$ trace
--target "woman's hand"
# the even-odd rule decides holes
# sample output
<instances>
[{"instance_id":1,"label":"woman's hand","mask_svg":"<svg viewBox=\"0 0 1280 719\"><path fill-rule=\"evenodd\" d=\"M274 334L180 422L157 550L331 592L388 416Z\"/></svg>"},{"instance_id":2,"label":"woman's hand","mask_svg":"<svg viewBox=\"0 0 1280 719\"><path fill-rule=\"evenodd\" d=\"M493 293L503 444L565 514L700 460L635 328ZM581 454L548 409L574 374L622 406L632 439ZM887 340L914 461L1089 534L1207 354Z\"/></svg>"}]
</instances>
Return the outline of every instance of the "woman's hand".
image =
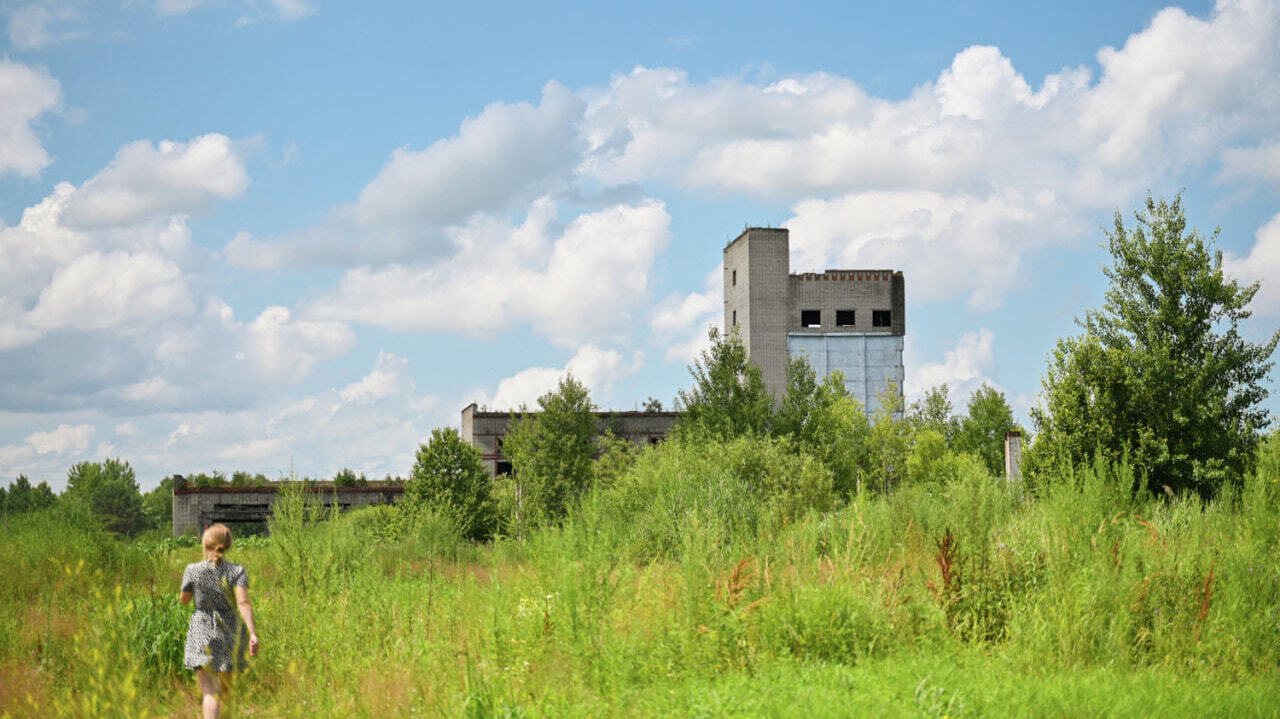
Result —
<instances>
[{"instance_id":1,"label":"woman's hand","mask_svg":"<svg viewBox=\"0 0 1280 719\"><path fill-rule=\"evenodd\" d=\"M257 635L255 633L250 635L249 646L249 652L250 656L256 656L258 652L259 642Z\"/></svg>"}]
</instances>

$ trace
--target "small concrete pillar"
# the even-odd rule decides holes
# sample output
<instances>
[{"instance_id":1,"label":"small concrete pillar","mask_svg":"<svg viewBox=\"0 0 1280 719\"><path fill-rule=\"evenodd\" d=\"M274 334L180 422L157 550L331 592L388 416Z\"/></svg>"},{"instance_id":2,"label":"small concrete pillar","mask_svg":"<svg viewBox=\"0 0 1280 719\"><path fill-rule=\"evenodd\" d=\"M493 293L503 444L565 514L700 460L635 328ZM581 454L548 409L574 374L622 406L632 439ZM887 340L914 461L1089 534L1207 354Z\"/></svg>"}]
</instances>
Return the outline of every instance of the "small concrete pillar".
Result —
<instances>
[{"instance_id":1,"label":"small concrete pillar","mask_svg":"<svg viewBox=\"0 0 1280 719\"><path fill-rule=\"evenodd\" d=\"M1006 432L1005 441L1005 471L1007 480L1013 482L1021 479L1021 473L1020 469L1022 448L1021 443L1021 432L1017 431Z\"/></svg>"}]
</instances>

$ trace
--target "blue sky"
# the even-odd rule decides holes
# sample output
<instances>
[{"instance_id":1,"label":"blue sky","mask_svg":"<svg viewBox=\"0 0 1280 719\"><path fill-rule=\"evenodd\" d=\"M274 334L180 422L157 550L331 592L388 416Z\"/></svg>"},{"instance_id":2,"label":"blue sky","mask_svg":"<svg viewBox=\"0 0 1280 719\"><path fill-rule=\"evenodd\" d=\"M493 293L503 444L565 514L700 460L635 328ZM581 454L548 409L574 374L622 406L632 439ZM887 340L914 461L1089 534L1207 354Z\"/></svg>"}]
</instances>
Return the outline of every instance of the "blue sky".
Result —
<instances>
[{"instance_id":1,"label":"blue sky","mask_svg":"<svg viewBox=\"0 0 1280 719\"><path fill-rule=\"evenodd\" d=\"M472 400L499 409L531 401L568 369L586 382L602 408L633 409L651 395L671 403L710 324L720 322L719 250L747 224L790 227L793 270L893 266L907 276L907 395L947 381L959 408L982 381L998 386L1025 419L1055 338L1076 332L1072 319L1102 301L1103 230L1118 208L1129 217L1148 191L1167 197L1184 188L1189 221L1206 232L1220 226L1228 271L1247 282L1280 275L1280 3L1250 0L1170 6L1152 3L816 3L479 4L441 8L422 3L337 4L313 0L44 0L0 3L0 482L23 474L61 489L71 463L117 456L132 462L145 489L167 474L238 470L330 476L344 466L377 476L408 473L417 444ZM1257 340L1275 330L1280 313L1280 283L1264 284L1245 332Z\"/></svg>"}]
</instances>

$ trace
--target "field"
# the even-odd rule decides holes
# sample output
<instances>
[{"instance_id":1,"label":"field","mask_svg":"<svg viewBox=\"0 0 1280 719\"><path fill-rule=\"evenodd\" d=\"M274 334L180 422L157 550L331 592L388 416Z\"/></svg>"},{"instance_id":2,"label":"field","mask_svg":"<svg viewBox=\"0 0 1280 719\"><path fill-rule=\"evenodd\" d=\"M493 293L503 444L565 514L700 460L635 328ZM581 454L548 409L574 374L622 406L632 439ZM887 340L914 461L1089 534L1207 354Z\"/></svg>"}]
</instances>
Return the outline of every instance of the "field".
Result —
<instances>
[{"instance_id":1,"label":"field","mask_svg":"<svg viewBox=\"0 0 1280 719\"><path fill-rule=\"evenodd\" d=\"M237 543L228 558L248 566L263 652L237 683L228 716L1152 716L1280 716L1280 445L1273 435L1256 472L1215 500L1132 495L1126 469L1097 466L1037 487L1010 486L985 475L857 495L829 509L808 509L795 494L765 499L757 488L772 469L741 470L750 449L669 447L646 451L631 472L589 495L563 525L478 545L461 540L447 518L378 508L308 523L302 510L284 514L271 537ZM170 541L124 542L103 532L71 504L1 520L0 716L196 716L196 685L180 666L187 611L175 599L183 566L199 558L199 548Z\"/></svg>"}]
</instances>

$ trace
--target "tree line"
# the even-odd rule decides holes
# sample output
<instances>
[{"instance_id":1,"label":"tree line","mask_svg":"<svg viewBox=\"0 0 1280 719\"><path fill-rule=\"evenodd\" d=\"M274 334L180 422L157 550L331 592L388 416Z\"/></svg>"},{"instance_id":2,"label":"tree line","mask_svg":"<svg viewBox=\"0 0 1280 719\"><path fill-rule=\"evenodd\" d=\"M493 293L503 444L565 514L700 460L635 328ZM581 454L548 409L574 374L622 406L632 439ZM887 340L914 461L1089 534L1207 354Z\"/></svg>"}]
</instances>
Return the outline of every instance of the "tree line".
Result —
<instances>
[{"instance_id":1,"label":"tree line","mask_svg":"<svg viewBox=\"0 0 1280 719\"><path fill-rule=\"evenodd\" d=\"M1213 496L1248 473L1272 417L1261 407L1280 331L1258 343L1247 340L1241 329L1260 284L1242 284L1224 274L1216 237L1188 228L1179 196L1170 201L1149 198L1128 227L1118 211L1105 244L1111 256L1104 304L1077 319L1081 334L1059 340L1047 361L1039 403L1031 409L1032 433L1017 425L1003 393L985 383L971 394L962 413L955 410L946 384L928 389L920 400L905 408L896 389L888 386L871 416L846 390L839 372L820 379L801 356L789 362L785 394L775 403L736 333L710 329L710 345L691 366L692 387L678 393L684 411L668 441L685 447L744 446L733 472L766 476L752 461L786 468L792 480L760 479L761 492L804 498L795 506L818 507L850 499L862 492L889 492L904 484L948 483L963 477L1002 477L1004 434L1018 429L1029 442L1023 470L1028 491L1071 476L1073 468L1099 461L1128 464L1133 485L1124 491ZM601 436L588 389L572 376L564 376L556 389L538 397L536 409L514 411L502 451L514 467L511 476L491 478L479 454L454 428L437 428L418 449L405 488L405 510L428 509L446 514L464 536L478 540L561 522L590 491L617 483L645 452L662 452L662 447L639 447L606 431ZM112 530L128 534L166 521L173 487L266 483L266 477L242 473L167 477L158 488L141 496L128 462L110 460L73 466L63 497L89 503ZM56 501L48 486L21 478L0 495L0 512L29 511ZM333 479L337 486L366 483L364 476L345 469ZM655 411L661 406L651 398L645 409Z\"/></svg>"}]
</instances>

